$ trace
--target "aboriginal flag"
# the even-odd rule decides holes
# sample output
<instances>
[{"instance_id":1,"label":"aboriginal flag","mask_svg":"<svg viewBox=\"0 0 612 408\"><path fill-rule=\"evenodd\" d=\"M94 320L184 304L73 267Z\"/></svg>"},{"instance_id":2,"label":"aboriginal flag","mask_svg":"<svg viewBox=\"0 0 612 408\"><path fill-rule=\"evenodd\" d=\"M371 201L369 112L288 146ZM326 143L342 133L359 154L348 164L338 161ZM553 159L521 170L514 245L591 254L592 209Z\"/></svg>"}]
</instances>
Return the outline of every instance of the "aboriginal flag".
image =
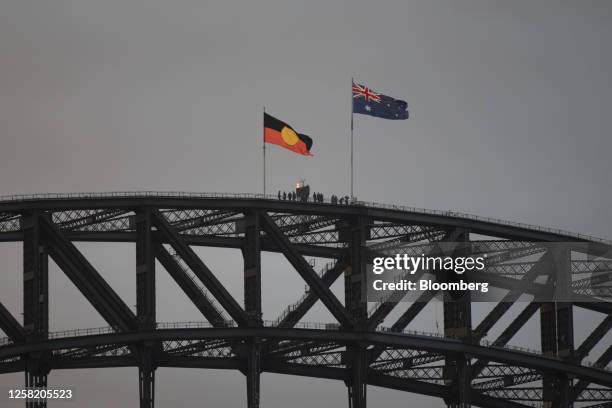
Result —
<instances>
[{"instance_id":1,"label":"aboriginal flag","mask_svg":"<svg viewBox=\"0 0 612 408\"><path fill-rule=\"evenodd\" d=\"M310 137L296 132L292 127L268 114L264 112L264 139L265 143L275 144L302 155L311 156L310 150L313 143Z\"/></svg>"}]
</instances>

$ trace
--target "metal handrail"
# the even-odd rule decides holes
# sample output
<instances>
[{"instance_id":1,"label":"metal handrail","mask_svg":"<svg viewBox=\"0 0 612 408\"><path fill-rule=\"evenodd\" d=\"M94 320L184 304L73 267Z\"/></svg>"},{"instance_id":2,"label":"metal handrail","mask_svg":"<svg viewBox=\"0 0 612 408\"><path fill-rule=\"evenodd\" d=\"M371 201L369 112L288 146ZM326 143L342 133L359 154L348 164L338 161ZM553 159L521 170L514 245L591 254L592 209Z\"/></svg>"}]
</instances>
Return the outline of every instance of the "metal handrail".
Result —
<instances>
[{"instance_id":1,"label":"metal handrail","mask_svg":"<svg viewBox=\"0 0 612 408\"><path fill-rule=\"evenodd\" d=\"M170 254L175 260L181 269L185 274L198 289L207 300L212 307L216 310L219 315L223 318L222 321L231 321L221 306L214 297L210 294L206 288L192 271L190 267L186 263L179 254L174 252Z\"/></svg>"},{"instance_id":2,"label":"metal handrail","mask_svg":"<svg viewBox=\"0 0 612 408\"><path fill-rule=\"evenodd\" d=\"M118 198L184 198L207 199L223 199L227 198L242 199L265 199L278 201L278 196L270 194L248 193L215 193L193 192L163 191L125 191L121 192L93 192L71 193L49 193L23 194L0 196L0 203L25 201L48 200L93 199L99 198L103 199ZM529 230L538 231L571 237L589 241L612 245L612 241L601 238L560 229L546 227L476 215L448 210L439 210L363 201L354 199L349 205L356 205L423 214L427 214L479 221L511 226ZM308 202L312 204L341 206L346 204L332 204L328 198L321 202Z\"/></svg>"},{"instance_id":3,"label":"metal handrail","mask_svg":"<svg viewBox=\"0 0 612 408\"><path fill-rule=\"evenodd\" d=\"M277 318L277 319L273 321L273 326L277 326L292 312L297 309L297 308L310 294L310 290L308 286L307 289L303 295L295 302L287 306L281 313ZM320 270L322 271L317 271L317 275L321 278L323 278L324 274L328 272L328 271L336 266L336 261L330 261Z\"/></svg>"}]
</instances>

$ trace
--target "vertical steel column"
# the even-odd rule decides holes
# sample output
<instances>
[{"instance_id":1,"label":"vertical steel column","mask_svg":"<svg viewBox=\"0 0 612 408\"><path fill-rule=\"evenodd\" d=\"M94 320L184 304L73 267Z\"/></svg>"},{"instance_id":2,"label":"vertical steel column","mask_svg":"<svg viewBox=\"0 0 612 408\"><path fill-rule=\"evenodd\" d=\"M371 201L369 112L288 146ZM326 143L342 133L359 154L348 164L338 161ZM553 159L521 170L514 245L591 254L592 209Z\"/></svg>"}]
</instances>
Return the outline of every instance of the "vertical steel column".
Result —
<instances>
[{"instance_id":1,"label":"vertical steel column","mask_svg":"<svg viewBox=\"0 0 612 408\"><path fill-rule=\"evenodd\" d=\"M340 228L340 240L349 243L350 253L350 266L346 268L344 276L345 280L345 306L355 322L353 330L358 331L367 329L367 275L366 260L364 248L367 240L371 235L366 217L359 216ZM347 382L348 392L349 408L365 408L367 404L367 374L368 364L365 346L360 344L354 344L347 347L345 361L351 372L350 378Z\"/></svg>"},{"instance_id":2,"label":"vertical steel column","mask_svg":"<svg viewBox=\"0 0 612 408\"><path fill-rule=\"evenodd\" d=\"M348 392L349 408L366 408L367 404L367 371L368 367L367 354L365 347L358 344L347 347L346 356L347 354L346 364L350 366L351 376L348 382Z\"/></svg>"},{"instance_id":3,"label":"vertical steel column","mask_svg":"<svg viewBox=\"0 0 612 408\"><path fill-rule=\"evenodd\" d=\"M153 408L155 400L155 368L153 359L154 351L154 345L146 344L148 345L141 345L139 349L140 356L139 369L139 392L140 408Z\"/></svg>"},{"instance_id":4,"label":"vertical steel column","mask_svg":"<svg viewBox=\"0 0 612 408\"><path fill-rule=\"evenodd\" d=\"M541 331L541 342L543 355L553 356L568 361L572 361L574 357L573 304L567 302L571 289L571 253L569 249L563 248L551 248L554 266L552 279L555 289L555 302L543 303L540 309ZM562 408L569 408L573 406L571 399L571 391L572 381L566 374L554 375L543 373L543 408L557 407Z\"/></svg>"},{"instance_id":5,"label":"vertical steel column","mask_svg":"<svg viewBox=\"0 0 612 408\"><path fill-rule=\"evenodd\" d=\"M136 212L134 219L136 230L136 267L137 317L139 330L154 330L156 326L156 299L155 276L155 262L153 246L151 213L149 209L141 209ZM154 356L156 347L154 343L140 345L138 351L140 356L139 369L139 390L140 408L154 408L155 369Z\"/></svg>"},{"instance_id":6,"label":"vertical steel column","mask_svg":"<svg viewBox=\"0 0 612 408\"><path fill-rule=\"evenodd\" d=\"M23 320L28 341L37 341L47 339L49 326L48 291L48 253L41 235L39 224L40 216L47 216L36 212L22 214L22 227L24 234L23 247L24 290L23 294L24 308ZM32 388L43 388L47 386L47 377L49 370L42 354L26 356L25 386ZM26 401L26 408L43 408L47 406L46 401Z\"/></svg>"},{"instance_id":7,"label":"vertical steel column","mask_svg":"<svg viewBox=\"0 0 612 408\"><path fill-rule=\"evenodd\" d=\"M260 236L261 232L260 221L260 216L256 213L251 214L245 214L243 227L245 236L242 248L244 264L244 300L245 310L248 315L248 323L250 327L259 327L263 326L262 317L261 294L261 247ZM247 388L247 408L259 408L260 404L261 347L259 340L255 338L247 342L246 347L247 368L246 372Z\"/></svg>"},{"instance_id":8,"label":"vertical steel column","mask_svg":"<svg viewBox=\"0 0 612 408\"><path fill-rule=\"evenodd\" d=\"M141 329L154 329L156 321L156 304L155 275L155 262L153 246L151 212L147 209L138 210L134 218L136 229L136 268L137 314L138 324Z\"/></svg>"},{"instance_id":9,"label":"vertical steel column","mask_svg":"<svg viewBox=\"0 0 612 408\"><path fill-rule=\"evenodd\" d=\"M247 370L246 374L247 386L247 408L260 408L260 385L261 363L261 345L257 339L251 339L247 345Z\"/></svg>"},{"instance_id":10,"label":"vertical steel column","mask_svg":"<svg viewBox=\"0 0 612 408\"><path fill-rule=\"evenodd\" d=\"M472 327L471 296L469 291L459 292L447 292L443 293L444 299L443 311L444 317L444 333L445 337L455 338L467 343L472 342ZM465 408L470 407L471 373L471 361L462 356L449 358L445 360L444 374L445 382L451 386L451 395L446 402L449 408ZM451 256L465 256L469 251L469 230L462 230L456 239L459 243ZM462 279L467 280L466 275L458 275L453 271L448 271L438 275L443 279L450 282Z\"/></svg>"},{"instance_id":11,"label":"vertical steel column","mask_svg":"<svg viewBox=\"0 0 612 408\"><path fill-rule=\"evenodd\" d=\"M556 332L556 328L557 324L555 303L551 302L547 302L541 304L540 311L541 348L543 355L552 357L557 355ZM542 377L543 397L543 408L552 408L559 395L559 380L557 376L551 374L543 373Z\"/></svg>"}]
</instances>

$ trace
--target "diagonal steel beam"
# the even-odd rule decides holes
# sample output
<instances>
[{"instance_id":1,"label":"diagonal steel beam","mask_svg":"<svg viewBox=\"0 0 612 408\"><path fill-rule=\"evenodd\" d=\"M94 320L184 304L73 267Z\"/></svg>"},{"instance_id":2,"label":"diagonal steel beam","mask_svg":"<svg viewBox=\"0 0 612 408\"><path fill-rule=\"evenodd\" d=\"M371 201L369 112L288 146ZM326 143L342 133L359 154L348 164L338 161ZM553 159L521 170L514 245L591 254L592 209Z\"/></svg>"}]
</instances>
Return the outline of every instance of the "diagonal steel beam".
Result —
<instances>
[{"instance_id":1,"label":"diagonal steel beam","mask_svg":"<svg viewBox=\"0 0 612 408\"><path fill-rule=\"evenodd\" d=\"M309 291L307 295L302 298L297 304L291 307L292 310L283 317L278 323L278 327L293 327L302 318L303 318L316 302L318 300L318 296L313 291ZM321 278L324 283L329 287L335 282L342 273L346 266L345 262L338 261L335 265L324 273Z\"/></svg>"},{"instance_id":2,"label":"diagonal steel beam","mask_svg":"<svg viewBox=\"0 0 612 408\"><path fill-rule=\"evenodd\" d=\"M160 243L156 242L154 245L154 251L157 258L172 277L198 309L211 324L216 327L222 327L226 326L224 317L204 294L200 289L185 273L180 267L176 261Z\"/></svg>"},{"instance_id":3,"label":"diagonal steel beam","mask_svg":"<svg viewBox=\"0 0 612 408\"><path fill-rule=\"evenodd\" d=\"M417 299L396 321L391 327L391 332L401 331L421 312L432 298L436 295L437 291L424 291ZM385 349L383 346L378 345L367 351L368 353L369 362L373 363L378 359ZM370 327L369 330L374 330L376 327Z\"/></svg>"},{"instance_id":4,"label":"diagonal steel beam","mask_svg":"<svg viewBox=\"0 0 612 408\"><path fill-rule=\"evenodd\" d=\"M438 291L424 291L419 297L396 321L391 327L391 331L399 331L404 330L435 296ZM370 364L371 363L375 362L384 350L384 347L376 346L368 351ZM373 316L383 308L381 306L374 314L369 323L369 329L374 330L378 324L379 317ZM460 232L456 229L444 236L443 241L449 241L457 238Z\"/></svg>"},{"instance_id":5,"label":"diagonal steel beam","mask_svg":"<svg viewBox=\"0 0 612 408\"><path fill-rule=\"evenodd\" d=\"M154 225L163 239L169 243L222 306L239 325L246 325L248 321L248 316L244 310L200 258L183 240L176 231L157 210L152 210L152 220Z\"/></svg>"},{"instance_id":6,"label":"diagonal steel beam","mask_svg":"<svg viewBox=\"0 0 612 408\"><path fill-rule=\"evenodd\" d=\"M511 338L521 329L539 308L540 308L541 304L537 302L530 302L500 335L493 343L492 346L499 347L506 345ZM487 360L479 360L473 365L472 372L472 377L475 379L484 368L488 362Z\"/></svg>"},{"instance_id":7,"label":"diagonal steel beam","mask_svg":"<svg viewBox=\"0 0 612 408\"><path fill-rule=\"evenodd\" d=\"M474 339L478 341L487 335L488 332L493 326L510 308L514 303L523 293L526 287L538 276L544 273L548 273L551 264L550 261L551 254L545 253L538 262L534 264L526 274L522 277L520 282L504 296L504 297L488 314L474 330Z\"/></svg>"},{"instance_id":8,"label":"diagonal steel beam","mask_svg":"<svg viewBox=\"0 0 612 408\"><path fill-rule=\"evenodd\" d=\"M593 348L612 328L612 314L609 314L593 331L583 342L576 350L576 355L580 360L586 357Z\"/></svg>"},{"instance_id":9,"label":"diagonal steel beam","mask_svg":"<svg viewBox=\"0 0 612 408\"><path fill-rule=\"evenodd\" d=\"M438 291L427 291L422 293L419 297L396 321L391 327L391 331L400 331L406 328L435 296ZM370 354L371 356L371 361L375 361L379 357L383 350L383 348L377 346L372 349ZM534 275L537 276L538 271L533 271Z\"/></svg>"},{"instance_id":10,"label":"diagonal steel beam","mask_svg":"<svg viewBox=\"0 0 612 408\"><path fill-rule=\"evenodd\" d=\"M399 291L395 291L374 311L368 319L367 327L374 328L384 320L392 311L405 295L405 293ZM438 244L444 242L452 242L458 238L462 234L462 230L458 229L454 229L446 234L440 241L436 241L426 245L426 247L432 248L428 251L427 255L431 255L439 251L442 252ZM422 277L427 271L422 269L413 274L411 272L411 279L416 281Z\"/></svg>"},{"instance_id":11,"label":"diagonal steel beam","mask_svg":"<svg viewBox=\"0 0 612 408\"><path fill-rule=\"evenodd\" d=\"M607 366L612 360L612 344L606 350L594 363L594 367L603 368ZM577 399L575 398L590 385L590 382L586 380L580 380L574 387L572 395L572 399ZM607 384L608 386L612 385L612 384Z\"/></svg>"},{"instance_id":12,"label":"diagonal steel beam","mask_svg":"<svg viewBox=\"0 0 612 408\"><path fill-rule=\"evenodd\" d=\"M57 264L106 321L111 325L123 331L135 330L137 326L136 316L104 279L73 244L59 230L53 223L43 217L39 217L41 229L45 237L49 249L49 253Z\"/></svg>"},{"instance_id":13,"label":"diagonal steel beam","mask_svg":"<svg viewBox=\"0 0 612 408\"><path fill-rule=\"evenodd\" d=\"M26 331L21 325L12 315L5 307L1 302L0 305L0 327L8 337L15 342L25 341L26 335Z\"/></svg>"},{"instance_id":14,"label":"diagonal steel beam","mask_svg":"<svg viewBox=\"0 0 612 408\"><path fill-rule=\"evenodd\" d=\"M345 328L349 328L353 327L353 319L332 292L298 251L292 245L268 214L261 212L262 227L275 244L276 244L287 259L316 294L323 303L334 316Z\"/></svg>"},{"instance_id":15,"label":"diagonal steel beam","mask_svg":"<svg viewBox=\"0 0 612 408\"><path fill-rule=\"evenodd\" d=\"M607 314L612 313L612 302L604 302L594 297L590 296L573 293L572 296L573 304L586 309ZM490 286L512 290L516 285L519 280L483 272L473 271L471 276L476 280L489 282ZM524 293L534 295L536 300L551 298L553 287L549 284L545 284L532 282L531 284L526 286Z\"/></svg>"},{"instance_id":16,"label":"diagonal steel beam","mask_svg":"<svg viewBox=\"0 0 612 408\"><path fill-rule=\"evenodd\" d=\"M410 323L425 307L436 295L439 291L432 290L423 292L417 299L396 321L391 327L391 331L401 331L405 329Z\"/></svg>"}]
</instances>

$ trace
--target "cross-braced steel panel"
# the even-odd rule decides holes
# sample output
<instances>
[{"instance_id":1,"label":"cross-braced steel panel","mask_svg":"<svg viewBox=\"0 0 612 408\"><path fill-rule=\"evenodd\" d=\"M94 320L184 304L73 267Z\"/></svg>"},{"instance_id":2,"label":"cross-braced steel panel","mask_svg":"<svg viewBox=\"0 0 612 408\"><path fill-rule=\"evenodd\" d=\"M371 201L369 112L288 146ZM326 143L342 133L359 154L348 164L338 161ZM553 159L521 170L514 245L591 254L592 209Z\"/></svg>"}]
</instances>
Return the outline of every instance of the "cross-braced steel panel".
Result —
<instances>
[{"instance_id":1,"label":"cross-braced steel panel","mask_svg":"<svg viewBox=\"0 0 612 408\"><path fill-rule=\"evenodd\" d=\"M0 340L0 373L26 372L26 386L43 387L54 369L138 366L140 407L154 407L155 372L158 367L218 368L239 370L245 375L247 407L260 407L259 376L265 372L343 380L348 389L348 406L355 408L367 406L367 387L373 385L438 397L449 407L606 406L612 398L612 373L606 370L612 359L612 343L605 348L612 326L612 260L605 258L612 248L610 242L569 233L459 214L352 202L348 204L293 202L254 196L122 193L106 195L78 195L16 198L0 202L0 242L23 242L24 320L17 320L0 302L0 327L7 337ZM488 256L487 268L481 273L506 295L487 312L477 325L472 323L471 298L443 306L443 330L428 334L415 330L415 318L445 293L425 293L414 303L399 303L401 294L393 294L369 307L365 301L366 249L383 254L402 253L419 256L435 243L466 242L474 253ZM48 258L53 260L106 321L107 327L49 333ZM74 242L136 242L135 276L137 283L137 306L133 312L79 250ZM306 289L274 316L263 316L261 306L261 252L280 252L306 284ZM553 256L546 242L587 242L585 258L561 264L573 296L571 302L553 303L535 300L516 305L518 297L537 294L554 273L541 261ZM202 321L161 323L156 320L155 275L167 272L201 313ZM237 297L231 293L194 249L196 245L240 250L244 260L244 295ZM579 307L601 315L600 323L578 344L574 344L573 309ZM513 338L539 313L541 346L533 350L510 345ZM304 317L320 301L335 320L316 324L302 321ZM344 297L342 302L331 286L343 276ZM307 257L327 259L323 267L314 268ZM31 407L46 406L45 402L28 402ZM596 347L604 345L603 353L592 355ZM154 270L157 260L165 270Z\"/></svg>"}]
</instances>

